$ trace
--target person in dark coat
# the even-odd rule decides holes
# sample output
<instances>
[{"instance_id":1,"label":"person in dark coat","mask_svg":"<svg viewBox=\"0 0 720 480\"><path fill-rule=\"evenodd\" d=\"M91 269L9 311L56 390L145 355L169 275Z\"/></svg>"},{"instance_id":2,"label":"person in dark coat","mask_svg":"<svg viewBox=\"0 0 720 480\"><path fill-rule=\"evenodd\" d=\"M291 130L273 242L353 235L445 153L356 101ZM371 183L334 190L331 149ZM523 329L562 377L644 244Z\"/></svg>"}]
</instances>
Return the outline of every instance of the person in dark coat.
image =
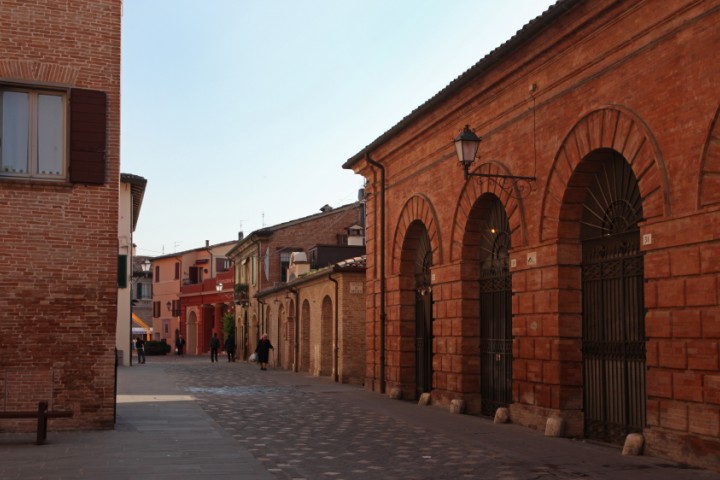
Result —
<instances>
[{"instance_id":1,"label":"person in dark coat","mask_svg":"<svg viewBox=\"0 0 720 480\"><path fill-rule=\"evenodd\" d=\"M214 333L213 336L210 341L211 357L211 362L218 362L218 351L220 347L220 341L218 337L217 338L217 333Z\"/></svg>"},{"instance_id":2,"label":"person in dark coat","mask_svg":"<svg viewBox=\"0 0 720 480\"><path fill-rule=\"evenodd\" d=\"M227 354L228 362L235 362L235 354L236 346L234 338L234 333L233 335L232 331L225 341L224 348Z\"/></svg>"},{"instance_id":3,"label":"person in dark coat","mask_svg":"<svg viewBox=\"0 0 720 480\"><path fill-rule=\"evenodd\" d=\"M137 352L138 360L138 364L144 364L145 362L145 342L141 335L136 338L136 339L135 343Z\"/></svg>"},{"instance_id":4,"label":"person in dark coat","mask_svg":"<svg viewBox=\"0 0 720 480\"><path fill-rule=\"evenodd\" d=\"M268 362L269 356L269 350L274 349L268 338L268 334L263 334L257 345L255 352L257 355L257 360L260 364L260 370L266 370Z\"/></svg>"}]
</instances>

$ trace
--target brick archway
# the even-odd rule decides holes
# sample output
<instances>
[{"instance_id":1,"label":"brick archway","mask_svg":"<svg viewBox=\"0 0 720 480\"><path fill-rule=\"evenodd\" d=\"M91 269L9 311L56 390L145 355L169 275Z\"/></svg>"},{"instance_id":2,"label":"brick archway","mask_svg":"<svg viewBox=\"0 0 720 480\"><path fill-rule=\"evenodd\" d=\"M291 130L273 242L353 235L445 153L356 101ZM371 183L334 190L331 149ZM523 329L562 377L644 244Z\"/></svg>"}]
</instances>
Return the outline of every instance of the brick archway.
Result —
<instances>
[{"instance_id":1,"label":"brick archway","mask_svg":"<svg viewBox=\"0 0 720 480\"><path fill-rule=\"evenodd\" d=\"M720 203L720 106L715 114L711 123L710 129L701 157L701 169L699 181L699 208Z\"/></svg>"},{"instance_id":2,"label":"brick archway","mask_svg":"<svg viewBox=\"0 0 720 480\"><path fill-rule=\"evenodd\" d=\"M411 224L415 221L420 221L426 228L430 239L433 261L436 265L442 264L442 246L437 215L429 200L424 195L416 194L407 201L402 210L396 225L393 243L392 273L399 274L401 265L403 247L408 230Z\"/></svg>"},{"instance_id":3,"label":"brick archway","mask_svg":"<svg viewBox=\"0 0 720 480\"><path fill-rule=\"evenodd\" d=\"M540 233L542 241L575 236L570 233L576 229L562 218L561 212L564 200L573 193L567 191L570 179L581 161L591 153L600 149L609 149L620 153L628 162L637 178L641 194L645 220L657 217L670 215L669 189L665 164L656 141L649 128L636 114L621 106L608 106L589 113L580 120L567 135L559 148L548 177L544 192Z\"/></svg>"},{"instance_id":4,"label":"brick archway","mask_svg":"<svg viewBox=\"0 0 720 480\"><path fill-rule=\"evenodd\" d=\"M467 255L465 251L466 234L473 210L481 196L492 193L504 206L509 222L514 246L527 246L527 231L523 204L518 195L511 196L512 192L502 188L496 181L489 179L480 180L472 178L465 183L456 208L451 237L451 261L465 259ZM487 163L480 166L477 171L482 173L510 175L508 170L498 164L492 163Z\"/></svg>"}]
</instances>

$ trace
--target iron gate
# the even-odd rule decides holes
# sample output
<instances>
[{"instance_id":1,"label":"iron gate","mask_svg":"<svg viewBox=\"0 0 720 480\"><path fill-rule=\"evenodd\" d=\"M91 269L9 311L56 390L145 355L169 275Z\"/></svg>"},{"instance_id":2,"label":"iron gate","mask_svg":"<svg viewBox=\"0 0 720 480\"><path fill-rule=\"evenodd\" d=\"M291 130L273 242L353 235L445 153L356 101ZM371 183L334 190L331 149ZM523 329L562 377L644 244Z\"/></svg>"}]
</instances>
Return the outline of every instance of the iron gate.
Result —
<instances>
[{"instance_id":1,"label":"iron gate","mask_svg":"<svg viewBox=\"0 0 720 480\"><path fill-rule=\"evenodd\" d=\"M643 292L643 260L639 247L639 235L637 231L583 243L582 287L583 295L583 359L585 436L615 443L622 443L629 432L641 432L645 424L645 342Z\"/></svg>"},{"instance_id":2,"label":"iron gate","mask_svg":"<svg viewBox=\"0 0 720 480\"><path fill-rule=\"evenodd\" d=\"M481 333L480 345L481 349L481 411L483 415L493 416L498 407L507 407L512 402L512 377L511 278L506 261L497 267L482 269L480 285Z\"/></svg>"},{"instance_id":3,"label":"iron gate","mask_svg":"<svg viewBox=\"0 0 720 480\"><path fill-rule=\"evenodd\" d=\"M508 266L508 253L510 246L510 231L509 222L502 203L495 197L483 200L487 212L480 240L481 255L479 291L480 311L480 323L481 411L483 415L493 416L498 407L507 407L512 402L512 307L511 300L512 292L511 277Z\"/></svg>"},{"instance_id":4,"label":"iron gate","mask_svg":"<svg viewBox=\"0 0 720 480\"><path fill-rule=\"evenodd\" d=\"M423 393L431 391L432 387L432 339L432 294L430 272L432 261L432 254L430 240L426 230L425 229L419 239L416 252L415 271L415 321L415 355L416 375L415 382L417 399Z\"/></svg>"}]
</instances>

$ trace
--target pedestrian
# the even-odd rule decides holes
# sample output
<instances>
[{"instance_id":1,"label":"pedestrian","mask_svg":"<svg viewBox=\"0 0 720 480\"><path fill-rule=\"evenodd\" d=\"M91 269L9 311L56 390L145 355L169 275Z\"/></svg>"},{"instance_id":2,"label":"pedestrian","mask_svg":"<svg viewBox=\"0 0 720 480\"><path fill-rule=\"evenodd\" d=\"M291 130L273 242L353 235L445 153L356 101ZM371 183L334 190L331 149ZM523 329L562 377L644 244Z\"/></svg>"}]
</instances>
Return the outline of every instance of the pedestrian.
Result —
<instances>
[{"instance_id":1,"label":"pedestrian","mask_svg":"<svg viewBox=\"0 0 720 480\"><path fill-rule=\"evenodd\" d=\"M145 342L142 336L138 336L135 341L135 345L137 352L138 360L138 364L144 364L145 362Z\"/></svg>"},{"instance_id":2,"label":"pedestrian","mask_svg":"<svg viewBox=\"0 0 720 480\"><path fill-rule=\"evenodd\" d=\"M260 364L260 369L266 371L268 362L269 354L270 349L274 349L268 338L268 334L264 333L259 341L257 346L255 352L257 356L257 360Z\"/></svg>"},{"instance_id":3,"label":"pedestrian","mask_svg":"<svg viewBox=\"0 0 720 480\"><path fill-rule=\"evenodd\" d=\"M234 338L234 333L233 335L232 331L225 341L224 347L228 358L228 362L235 362L235 354L236 346Z\"/></svg>"},{"instance_id":4,"label":"pedestrian","mask_svg":"<svg viewBox=\"0 0 720 480\"><path fill-rule=\"evenodd\" d=\"M218 360L218 352L220 345L220 341L217 336L217 333L214 333L213 336L210 341L211 357L211 362L217 362Z\"/></svg>"},{"instance_id":5,"label":"pedestrian","mask_svg":"<svg viewBox=\"0 0 720 480\"><path fill-rule=\"evenodd\" d=\"M182 357L184 353L185 344L185 340L181 334L180 333L176 339L176 354Z\"/></svg>"}]
</instances>

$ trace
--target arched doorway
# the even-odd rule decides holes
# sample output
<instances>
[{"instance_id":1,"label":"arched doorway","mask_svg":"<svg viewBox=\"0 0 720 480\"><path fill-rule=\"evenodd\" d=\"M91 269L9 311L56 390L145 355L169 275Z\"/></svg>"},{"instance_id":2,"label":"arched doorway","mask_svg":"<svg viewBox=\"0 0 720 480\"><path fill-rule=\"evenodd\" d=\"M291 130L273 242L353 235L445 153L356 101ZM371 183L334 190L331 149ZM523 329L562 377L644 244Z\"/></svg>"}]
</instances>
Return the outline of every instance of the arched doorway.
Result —
<instances>
[{"instance_id":1,"label":"arched doorway","mask_svg":"<svg viewBox=\"0 0 720 480\"><path fill-rule=\"evenodd\" d=\"M304 300L301 310L300 337L300 350L299 371L303 371L307 372L310 371L310 304L308 300Z\"/></svg>"},{"instance_id":2,"label":"arched doorway","mask_svg":"<svg viewBox=\"0 0 720 480\"><path fill-rule=\"evenodd\" d=\"M582 328L584 433L587 437L620 444L628 433L641 432L645 425L646 400L645 383L644 272L643 256L640 250L640 236L638 224L643 219L642 202L637 180L630 166L622 156L610 150L602 150L591 153L578 168L589 180L583 207L580 234L582 250Z\"/></svg>"},{"instance_id":3,"label":"arched doorway","mask_svg":"<svg viewBox=\"0 0 720 480\"><path fill-rule=\"evenodd\" d=\"M196 311L192 310L188 312L187 338L186 353L192 354L196 354L197 344L197 331L198 323Z\"/></svg>"},{"instance_id":4,"label":"arched doorway","mask_svg":"<svg viewBox=\"0 0 720 480\"><path fill-rule=\"evenodd\" d=\"M432 295L431 282L432 250L429 236L425 227L419 224L414 229L419 229L415 248L414 267L415 308L415 395L418 399L421 394L432 390L432 378L433 374L432 361L433 350L432 345L433 340L432 325Z\"/></svg>"},{"instance_id":5,"label":"arched doorway","mask_svg":"<svg viewBox=\"0 0 720 480\"><path fill-rule=\"evenodd\" d=\"M321 310L321 333L320 337L321 347L319 376L331 376L333 372L333 346L334 342L333 329L333 304L330 296L327 295L323 298Z\"/></svg>"},{"instance_id":6,"label":"arched doorway","mask_svg":"<svg viewBox=\"0 0 720 480\"><path fill-rule=\"evenodd\" d=\"M479 257L480 269L479 290L480 332L480 361L481 411L483 415L494 416L497 408L508 406L512 401L512 288L508 262L508 253L511 242L509 221L502 203L494 195L486 195L481 198L478 206L481 210L481 228L479 234Z\"/></svg>"}]
</instances>

